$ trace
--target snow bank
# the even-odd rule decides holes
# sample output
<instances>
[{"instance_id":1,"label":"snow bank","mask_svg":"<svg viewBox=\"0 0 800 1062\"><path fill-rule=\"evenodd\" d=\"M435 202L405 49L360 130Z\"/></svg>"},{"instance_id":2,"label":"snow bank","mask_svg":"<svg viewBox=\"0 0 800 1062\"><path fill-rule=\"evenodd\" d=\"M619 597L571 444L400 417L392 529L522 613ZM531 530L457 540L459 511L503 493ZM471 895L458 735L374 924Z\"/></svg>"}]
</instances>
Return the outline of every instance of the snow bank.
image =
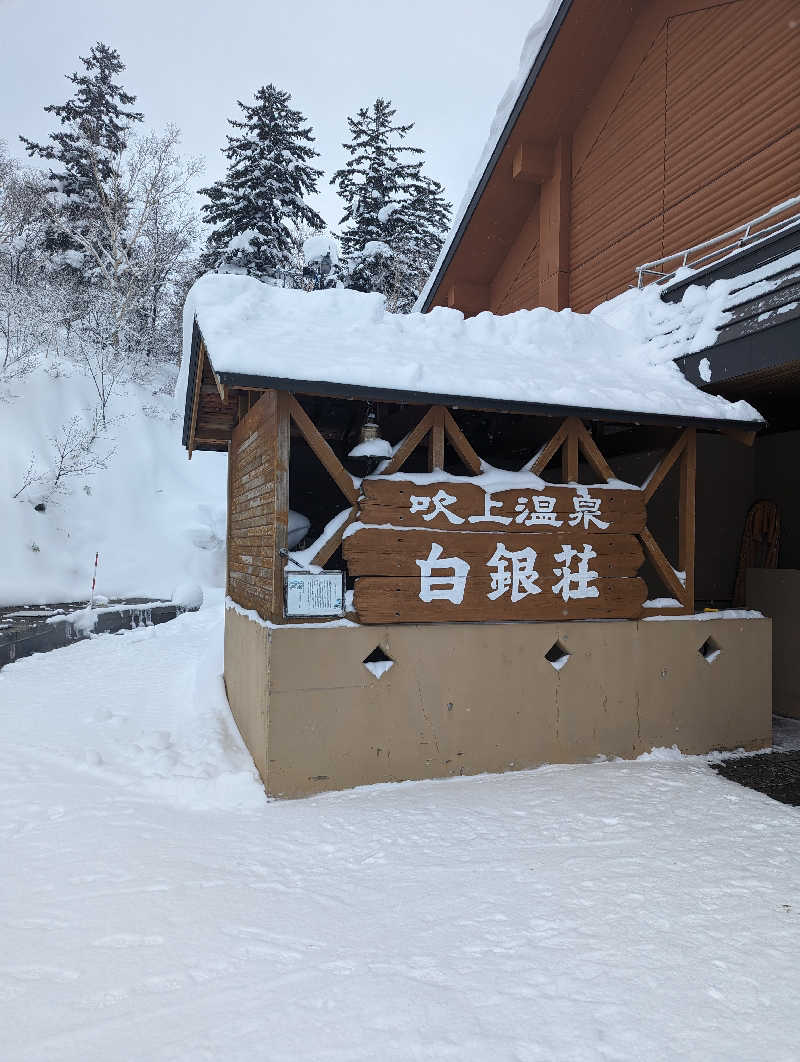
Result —
<instances>
[{"instance_id":1,"label":"snow bank","mask_svg":"<svg viewBox=\"0 0 800 1062\"><path fill-rule=\"evenodd\" d=\"M170 599L177 585L186 582L223 586L226 489L225 484L225 454L197 453L190 463L180 443L180 422L172 417L172 397L132 385L111 404L108 437L95 444L98 455L108 455L107 468L65 480L65 491L48 501L44 512L36 512L37 486L16 498L32 455L41 469L51 462L49 438L75 415L87 423L96 400L91 381L73 367L59 363L57 377L43 368L9 386L13 394L0 401L4 455L0 467L0 525L3 530L3 548L0 554L0 605L89 599L95 553L100 552L96 590L107 597L132 596Z\"/></svg>"},{"instance_id":2,"label":"snow bank","mask_svg":"<svg viewBox=\"0 0 800 1062\"><path fill-rule=\"evenodd\" d=\"M659 749L638 760L550 766L514 774L376 786L289 802L266 801L225 704L221 676L222 604L212 591L213 604L162 626L98 638L7 666L0 673L0 834L2 846L0 1008L4 1060L207 1062L535 1062L791 1060L797 1058L797 896L800 865L798 811L717 776L702 760Z\"/></svg>"},{"instance_id":3,"label":"snow bank","mask_svg":"<svg viewBox=\"0 0 800 1062\"><path fill-rule=\"evenodd\" d=\"M184 321L184 369L175 398L180 408L185 400L192 326L196 317L216 372L355 385L446 395L533 402L561 406L649 413L735 421L761 419L751 405L701 393L667 360L650 358L645 344L632 328L638 321L620 314L626 328L615 327L600 316L540 308L499 316L486 312L467 320L455 309L437 308L426 314L397 315L387 312L383 296L340 289L310 292L272 287L246 276L208 274L198 280L187 297Z\"/></svg>"}]
</instances>

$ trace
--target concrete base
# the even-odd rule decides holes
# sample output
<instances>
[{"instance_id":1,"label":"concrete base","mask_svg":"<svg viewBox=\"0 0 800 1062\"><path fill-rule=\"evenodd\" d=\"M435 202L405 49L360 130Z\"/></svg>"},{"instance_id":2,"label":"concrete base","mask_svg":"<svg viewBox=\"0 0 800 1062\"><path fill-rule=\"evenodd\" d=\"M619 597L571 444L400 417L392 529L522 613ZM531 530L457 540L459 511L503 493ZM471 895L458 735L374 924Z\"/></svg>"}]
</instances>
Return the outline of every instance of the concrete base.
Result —
<instances>
[{"instance_id":1,"label":"concrete base","mask_svg":"<svg viewBox=\"0 0 800 1062\"><path fill-rule=\"evenodd\" d=\"M676 745L687 754L739 747L758 748L771 744L771 620L631 621L335 627L267 627L228 608L225 631L225 677L230 706L270 796L293 797L372 783L528 768L547 762L579 762L601 754L631 758L654 747ZM378 679L362 663L377 647L394 660L393 666ZM557 641L571 655L558 670L544 656ZM710 637L719 651L710 662L697 651Z\"/></svg>"},{"instance_id":2,"label":"concrete base","mask_svg":"<svg viewBox=\"0 0 800 1062\"><path fill-rule=\"evenodd\" d=\"M800 570L790 569L748 569L746 575L746 592L747 608L760 610L773 621L773 692L775 713L800 719L800 662L797 657L800 646Z\"/></svg>"}]
</instances>

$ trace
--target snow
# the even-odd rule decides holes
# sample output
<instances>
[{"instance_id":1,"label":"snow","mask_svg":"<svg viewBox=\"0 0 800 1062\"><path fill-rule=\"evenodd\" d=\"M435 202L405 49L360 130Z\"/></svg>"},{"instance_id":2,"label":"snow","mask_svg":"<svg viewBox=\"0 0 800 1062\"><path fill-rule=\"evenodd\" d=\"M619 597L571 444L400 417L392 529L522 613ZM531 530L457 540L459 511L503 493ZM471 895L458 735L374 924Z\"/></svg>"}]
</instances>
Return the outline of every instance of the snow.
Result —
<instances>
[{"instance_id":1,"label":"snow","mask_svg":"<svg viewBox=\"0 0 800 1062\"><path fill-rule=\"evenodd\" d=\"M389 660L382 660L378 661L364 661L364 665L376 678L380 679L393 665L395 661Z\"/></svg>"},{"instance_id":2,"label":"snow","mask_svg":"<svg viewBox=\"0 0 800 1062\"><path fill-rule=\"evenodd\" d=\"M4 449L0 470L0 522L4 544L0 559L0 604L41 603L89 599L95 555L98 550L97 593L110 597L136 596L170 599L176 586L184 581L222 586L224 582L224 554L226 490L226 455L198 452L190 463L180 444L180 421L172 416L173 398L150 387L130 385L111 402L108 436L96 443L96 453L108 456L107 468L64 480L65 491L47 501L44 513L33 509L42 486L36 485L16 498L32 454L41 470L52 461L50 439L75 415L86 425L97 399L91 381L68 363L51 360L48 366L12 382L0 400Z\"/></svg>"},{"instance_id":3,"label":"snow","mask_svg":"<svg viewBox=\"0 0 800 1062\"><path fill-rule=\"evenodd\" d=\"M172 595L172 602L182 608L187 610L198 609L203 605L203 592L201 587L195 583L185 582L178 585Z\"/></svg>"},{"instance_id":4,"label":"snow","mask_svg":"<svg viewBox=\"0 0 800 1062\"><path fill-rule=\"evenodd\" d=\"M637 760L550 766L514 774L377 786L290 802L267 802L227 709L220 675L221 599L211 590L202 609L164 625L102 636L0 670L3 872L0 876L0 1021L3 1057L16 1062L101 1062L121 1058L174 1062L264 1060L272 1062L406 1062L410 1059L512 1062L682 1060L795 1059L800 968L797 959L800 818L798 811L717 776L703 759L660 748Z\"/></svg>"},{"instance_id":5,"label":"snow","mask_svg":"<svg viewBox=\"0 0 800 1062\"><path fill-rule=\"evenodd\" d=\"M288 524L287 528L288 540L288 545L290 549L299 544L308 532L310 525L310 519L305 515L290 509L288 513Z\"/></svg>"},{"instance_id":6,"label":"snow","mask_svg":"<svg viewBox=\"0 0 800 1062\"><path fill-rule=\"evenodd\" d=\"M701 380L705 383L710 382L712 373L710 360L706 357L705 357L700 360L698 370Z\"/></svg>"},{"instance_id":7,"label":"snow","mask_svg":"<svg viewBox=\"0 0 800 1062\"><path fill-rule=\"evenodd\" d=\"M744 401L735 403L697 390L670 361L650 356L647 339L614 326L598 316L540 308L499 316L486 312L465 320L460 311L438 307L426 314L389 314L382 296L341 289L310 292L268 286L250 277L208 274L196 281L187 299L184 320L184 367L175 396L179 405L185 396L193 319L198 320L215 372L332 383L435 394L533 402L568 408L580 407L736 421L760 421L758 413Z\"/></svg>"},{"instance_id":8,"label":"snow","mask_svg":"<svg viewBox=\"0 0 800 1062\"><path fill-rule=\"evenodd\" d=\"M546 6L529 30L522 48L517 71L500 100L485 143L478 162L469 181L460 205L454 214L450 232L444 241L437 261L415 305L415 309L421 309L435 281L491 159L548 33L554 21L562 0L547 0Z\"/></svg>"},{"instance_id":9,"label":"snow","mask_svg":"<svg viewBox=\"0 0 800 1062\"><path fill-rule=\"evenodd\" d=\"M318 263L329 253L332 265L339 262L339 249L337 241L331 234L324 234L317 234L307 237L303 242L303 251L304 259L307 264Z\"/></svg>"},{"instance_id":10,"label":"snow","mask_svg":"<svg viewBox=\"0 0 800 1062\"><path fill-rule=\"evenodd\" d=\"M690 284L677 304L662 301L663 286L653 283L641 289L630 289L593 309L589 316L627 333L643 346L643 356L650 361L666 363L685 355L702 351L714 346L718 337L718 331L728 320L730 310L736 306L767 294L782 283L779 274L800 264L800 250L735 277L716 280L706 287L701 284ZM701 378L707 382L704 372L710 373L710 363L707 358L701 360ZM687 279L695 272L688 268L680 271L674 282Z\"/></svg>"},{"instance_id":11,"label":"snow","mask_svg":"<svg viewBox=\"0 0 800 1062\"><path fill-rule=\"evenodd\" d=\"M376 438L363 441L355 445L347 455L352 458L359 457L371 457L388 458L392 456L393 448L387 440L380 438Z\"/></svg>"},{"instance_id":12,"label":"snow","mask_svg":"<svg viewBox=\"0 0 800 1062\"><path fill-rule=\"evenodd\" d=\"M764 619L764 614L758 610L736 609L720 609L701 613L687 614L675 616L667 615L649 616L644 618L643 622L672 621L702 621L723 619L730 620Z\"/></svg>"}]
</instances>

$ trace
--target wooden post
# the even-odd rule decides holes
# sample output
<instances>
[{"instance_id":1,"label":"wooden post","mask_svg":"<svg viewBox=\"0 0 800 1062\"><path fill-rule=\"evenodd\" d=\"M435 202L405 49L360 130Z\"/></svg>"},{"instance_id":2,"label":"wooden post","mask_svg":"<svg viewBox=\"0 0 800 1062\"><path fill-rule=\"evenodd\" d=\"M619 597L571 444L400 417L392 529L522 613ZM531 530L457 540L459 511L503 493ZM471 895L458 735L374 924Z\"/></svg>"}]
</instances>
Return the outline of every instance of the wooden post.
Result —
<instances>
[{"instance_id":1,"label":"wooden post","mask_svg":"<svg viewBox=\"0 0 800 1062\"><path fill-rule=\"evenodd\" d=\"M433 407L432 425L428 441L428 469L431 473L434 469L444 470L445 431L444 410L442 406Z\"/></svg>"},{"instance_id":2,"label":"wooden post","mask_svg":"<svg viewBox=\"0 0 800 1062\"><path fill-rule=\"evenodd\" d=\"M283 623L283 578L286 559L281 550L288 550L289 474L290 452L290 395L283 392L275 392L275 460L274 479L275 501L275 522L273 564L272 620L276 623Z\"/></svg>"},{"instance_id":3,"label":"wooden post","mask_svg":"<svg viewBox=\"0 0 800 1062\"><path fill-rule=\"evenodd\" d=\"M578 436L573 425L569 423L567 434L562 451L562 479L564 483L574 482L578 482L579 470L579 457Z\"/></svg>"},{"instance_id":4,"label":"wooden post","mask_svg":"<svg viewBox=\"0 0 800 1062\"><path fill-rule=\"evenodd\" d=\"M681 459L680 472L679 546L679 569L685 573L685 588L684 601L686 606L690 611L694 610L695 587L694 583L695 551L696 483L696 428L687 428L685 433L686 443Z\"/></svg>"},{"instance_id":5,"label":"wooden post","mask_svg":"<svg viewBox=\"0 0 800 1062\"><path fill-rule=\"evenodd\" d=\"M539 304L554 310L560 310L569 305L569 224L571 165L571 144L567 138L562 138L556 146L553 155L552 175L542 183L539 207L540 214L539 233Z\"/></svg>"}]
</instances>

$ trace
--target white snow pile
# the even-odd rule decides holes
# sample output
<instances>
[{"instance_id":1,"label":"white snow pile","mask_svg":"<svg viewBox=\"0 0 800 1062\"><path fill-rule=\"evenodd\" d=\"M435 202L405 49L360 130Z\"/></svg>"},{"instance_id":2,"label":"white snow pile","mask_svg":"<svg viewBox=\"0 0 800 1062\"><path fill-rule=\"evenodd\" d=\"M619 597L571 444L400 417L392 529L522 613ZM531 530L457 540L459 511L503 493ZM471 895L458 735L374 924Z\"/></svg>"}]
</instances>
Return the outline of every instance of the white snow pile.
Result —
<instances>
[{"instance_id":1,"label":"white snow pile","mask_svg":"<svg viewBox=\"0 0 800 1062\"><path fill-rule=\"evenodd\" d=\"M437 261L415 305L417 310L423 306L449 250L511 115L517 101L563 0L546 0L545 8L531 26L525 39L516 72L499 102L478 162L469 181L460 205L454 214L450 231L444 241Z\"/></svg>"},{"instance_id":2,"label":"white snow pile","mask_svg":"<svg viewBox=\"0 0 800 1062\"><path fill-rule=\"evenodd\" d=\"M306 238L303 243L303 254L305 262L310 265L321 262L326 255L330 255L331 264L336 264L339 260L339 245L335 238L329 233L314 234Z\"/></svg>"},{"instance_id":3,"label":"white snow pile","mask_svg":"<svg viewBox=\"0 0 800 1062\"><path fill-rule=\"evenodd\" d=\"M780 274L800 263L800 252L796 251L733 278L718 279L709 285L691 284L677 303L662 302L663 287L654 283L640 289L630 289L594 308L589 316L634 337L644 348L644 356L651 362L669 363L676 358L713 347L717 339L718 330L729 319L730 311L738 305L767 294L783 283ZM675 281L684 281L692 276L695 270L683 268L676 274Z\"/></svg>"},{"instance_id":4,"label":"white snow pile","mask_svg":"<svg viewBox=\"0 0 800 1062\"><path fill-rule=\"evenodd\" d=\"M96 591L106 597L129 596L169 599L182 583L224 584L225 492L225 454L197 453L190 464L180 443L181 420L173 414L173 398L162 393L164 380L145 388L130 384L109 406L110 424L86 454L77 454L74 463L79 469L63 479L55 493L50 492L57 460L57 444L69 431L76 437L88 430L96 400L91 380L69 363L50 361L48 366L10 383L0 399L0 436L4 454L0 466L0 523L3 545L0 555L0 604L38 603L89 599L95 554L99 552ZM41 477L22 490L28 469ZM96 466L79 470L82 462Z\"/></svg>"},{"instance_id":5,"label":"white snow pile","mask_svg":"<svg viewBox=\"0 0 800 1062\"><path fill-rule=\"evenodd\" d=\"M272 287L246 276L208 274L196 281L187 299L184 318L184 359L175 399L180 404L185 397L193 320L197 319L215 372L354 385L446 395L526 401L558 406L672 415L721 420L760 420L759 414L745 402L734 403L699 391L671 363L648 356L647 344L633 331L613 327L598 314L588 315L538 308L501 316L485 312L467 320L459 310L438 307L426 314L389 314L383 296L340 289L310 292Z\"/></svg>"},{"instance_id":6,"label":"white snow pile","mask_svg":"<svg viewBox=\"0 0 800 1062\"><path fill-rule=\"evenodd\" d=\"M661 749L637 760L546 767L514 774L376 786L289 802L267 802L229 714L220 678L221 594L211 591L202 610L160 626L107 635L9 665L0 671L0 835L2 839L0 997L3 1058L17 1062L106 1062L115 1058L173 1062L268 1060L272 1062L462 1062L719 1061L796 1058L800 965L797 961L800 813L715 775L704 760Z\"/></svg>"}]
</instances>

